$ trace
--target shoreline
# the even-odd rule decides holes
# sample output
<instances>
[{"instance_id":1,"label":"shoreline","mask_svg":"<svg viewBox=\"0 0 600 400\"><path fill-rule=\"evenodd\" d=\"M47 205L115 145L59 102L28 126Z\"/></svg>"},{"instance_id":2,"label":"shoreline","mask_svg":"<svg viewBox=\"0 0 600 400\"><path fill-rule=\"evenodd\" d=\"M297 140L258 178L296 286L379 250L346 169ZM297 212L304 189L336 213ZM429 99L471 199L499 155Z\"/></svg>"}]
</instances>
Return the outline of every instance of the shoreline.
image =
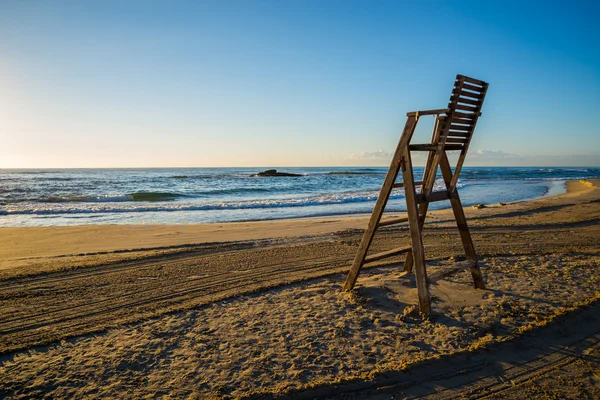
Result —
<instances>
[{"instance_id":1,"label":"shoreline","mask_svg":"<svg viewBox=\"0 0 600 400\"><path fill-rule=\"evenodd\" d=\"M323 237L334 232L365 229L370 214L358 214L330 217L319 217L262 221L210 223L169 225L128 225L124 224L33 227L0 227L0 240L4 244L0 249L0 275L12 268L26 267L30 264L44 262L59 257L91 256L112 253L133 253L163 250L174 250L204 244L298 238ZM566 193L510 203L504 205L490 204L483 209L475 210L466 205L465 210L468 219L473 216L488 215L496 213L515 212L531 205L556 199L567 199L600 187L600 180L566 181ZM451 209L445 208L429 212L432 220L442 219L450 215ZM404 213L389 213L384 218L392 218Z\"/></svg>"},{"instance_id":2,"label":"shoreline","mask_svg":"<svg viewBox=\"0 0 600 400\"><path fill-rule=\"evenodd\" d=\"M314 218L333 218L360 215L371 211L386 169L375 169L364 172L348 171L343 174L331 175L332 171L321 168L308 168L304 177L298 180L274 178L254 179L236 169L226 168L211 172L193 168L182 175L190 179L174 179L181 175L152 169L140 175L134 172L104 173L100 170L87 173L61 173L56 171L0 176L5 183L0 208L0 227L78 226L89 225L169 225L242 222ZM600 179L600 167L571 168L563 167L473 167L467 168L459 186L464 205L499 202L510 203L554 195L564 191L564 181L571 179ZM392 195L388 205L389 212L404 212L403 192L399 191ZM435 203L429 208L448 207L445 203ZM442 189L443 183L438 181L437 185ZM346 177L347 172L357 176Z\"/></svg>"}]
</instances>

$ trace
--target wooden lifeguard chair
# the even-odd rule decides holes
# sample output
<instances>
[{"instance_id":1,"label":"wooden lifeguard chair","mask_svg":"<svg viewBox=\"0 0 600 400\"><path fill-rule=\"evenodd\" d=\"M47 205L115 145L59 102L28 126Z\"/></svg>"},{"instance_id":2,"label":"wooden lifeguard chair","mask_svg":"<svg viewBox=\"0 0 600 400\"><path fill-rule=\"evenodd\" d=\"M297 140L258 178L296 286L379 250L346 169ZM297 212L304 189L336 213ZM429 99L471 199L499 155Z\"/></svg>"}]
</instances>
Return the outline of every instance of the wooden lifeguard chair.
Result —
<instances>
[{"instance_id":1,"label":"wooden lifeguard chair","mask_svg":"<svg viewBox=\"0 0 600 400\"><path fill-rule=\"evenodd\" d=\"M379 195L345 283L344 290L353 290L362 266L366 263L401 254L407 253L404 268L405 273L411 273L414 264L418 292L420 312L429 314L431 310L422 234L429 203L449 199L467 258L464 267L469 268L476 288L485 289L483 277L477 261L477 257L457 189L457 184L475 127L479 117L488 86L486 82L461 75L457 75L448 108L407 113L407 120ZM367 256L368 251L377 228L404 222L409 222L410 245ZM380 221L393 188L404 188L407 208L407 217ZM431 143L423 144L410 144L411 140L420 117L434 115L435 119ZM411 157L411 151L424 151L428 153L422 181L415 182ZM432 192L439 167L447 190ZM459 151L459 157L453 173L447 154L448 151ZM395 182L401 168L402 182Z\"/></svg>"}]
</instances>

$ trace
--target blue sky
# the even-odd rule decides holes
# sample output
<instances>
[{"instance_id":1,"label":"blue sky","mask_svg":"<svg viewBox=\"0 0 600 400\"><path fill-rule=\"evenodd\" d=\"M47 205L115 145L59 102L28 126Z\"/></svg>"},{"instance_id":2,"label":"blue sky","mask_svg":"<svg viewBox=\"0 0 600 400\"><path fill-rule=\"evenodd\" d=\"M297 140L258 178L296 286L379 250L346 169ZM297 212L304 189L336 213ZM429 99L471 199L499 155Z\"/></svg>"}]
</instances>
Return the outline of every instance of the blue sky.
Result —
<instances>
[{"instance_id":1,"label":"blue sky","mask_svg":"<svg viewBox=\"0 0 600 400\"><path fill-rule=\"evenodd\" d=\"M445 107L457 72L488 81L491 85L467 160L472 165L600 165L598 114L600 107L600 7L597 2L521 2L283 1L0 1L0 167L279 166L336 165L387 165L397 142L407 111ZM432 121L423 120L417 136L426 141Z\"/></svg>"}]
</instances>

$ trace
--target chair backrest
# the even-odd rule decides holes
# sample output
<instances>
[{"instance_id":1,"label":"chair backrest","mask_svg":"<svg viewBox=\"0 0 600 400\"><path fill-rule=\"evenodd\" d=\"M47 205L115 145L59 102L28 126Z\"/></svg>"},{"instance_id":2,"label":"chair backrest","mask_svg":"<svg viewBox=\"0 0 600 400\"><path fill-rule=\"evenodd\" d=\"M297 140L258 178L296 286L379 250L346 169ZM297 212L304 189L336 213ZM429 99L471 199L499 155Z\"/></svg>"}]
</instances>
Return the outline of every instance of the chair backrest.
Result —
<instances>
[{"instance_id":1,"label":"chair backrest","mask_svg":"<svg viewBox=\"0 0 600 400\"><path fill-rule=\"evenodd\" d=\"M478 118L481 114L481 110L488 86L486 82L461 75L457 75L451 97L448 106L448 111L442 123L440 141L444 143L459 145L466 151L472 137Z\"/></svg>"}]
</instances>

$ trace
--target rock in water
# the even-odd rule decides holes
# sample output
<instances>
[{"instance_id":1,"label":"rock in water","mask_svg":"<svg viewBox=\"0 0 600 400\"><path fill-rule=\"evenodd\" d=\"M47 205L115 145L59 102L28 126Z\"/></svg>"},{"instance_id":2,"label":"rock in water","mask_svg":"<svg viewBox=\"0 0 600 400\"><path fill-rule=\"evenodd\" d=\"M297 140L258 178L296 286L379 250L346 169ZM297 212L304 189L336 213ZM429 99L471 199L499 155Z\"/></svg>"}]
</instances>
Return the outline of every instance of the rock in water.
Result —
<instances>
[{"instance_id":1,"label":"rock in water","mask_svg":"<svg viewBox=\"0 0 600 400\"><path fill-rule=\"evenodd\" d=\"M254 174L250 176L271 177L299 177L303 175L297 174L281 172L276 172L278 171L274 169L271 169L255 174Z\"/></svg>"}]
</instances>

